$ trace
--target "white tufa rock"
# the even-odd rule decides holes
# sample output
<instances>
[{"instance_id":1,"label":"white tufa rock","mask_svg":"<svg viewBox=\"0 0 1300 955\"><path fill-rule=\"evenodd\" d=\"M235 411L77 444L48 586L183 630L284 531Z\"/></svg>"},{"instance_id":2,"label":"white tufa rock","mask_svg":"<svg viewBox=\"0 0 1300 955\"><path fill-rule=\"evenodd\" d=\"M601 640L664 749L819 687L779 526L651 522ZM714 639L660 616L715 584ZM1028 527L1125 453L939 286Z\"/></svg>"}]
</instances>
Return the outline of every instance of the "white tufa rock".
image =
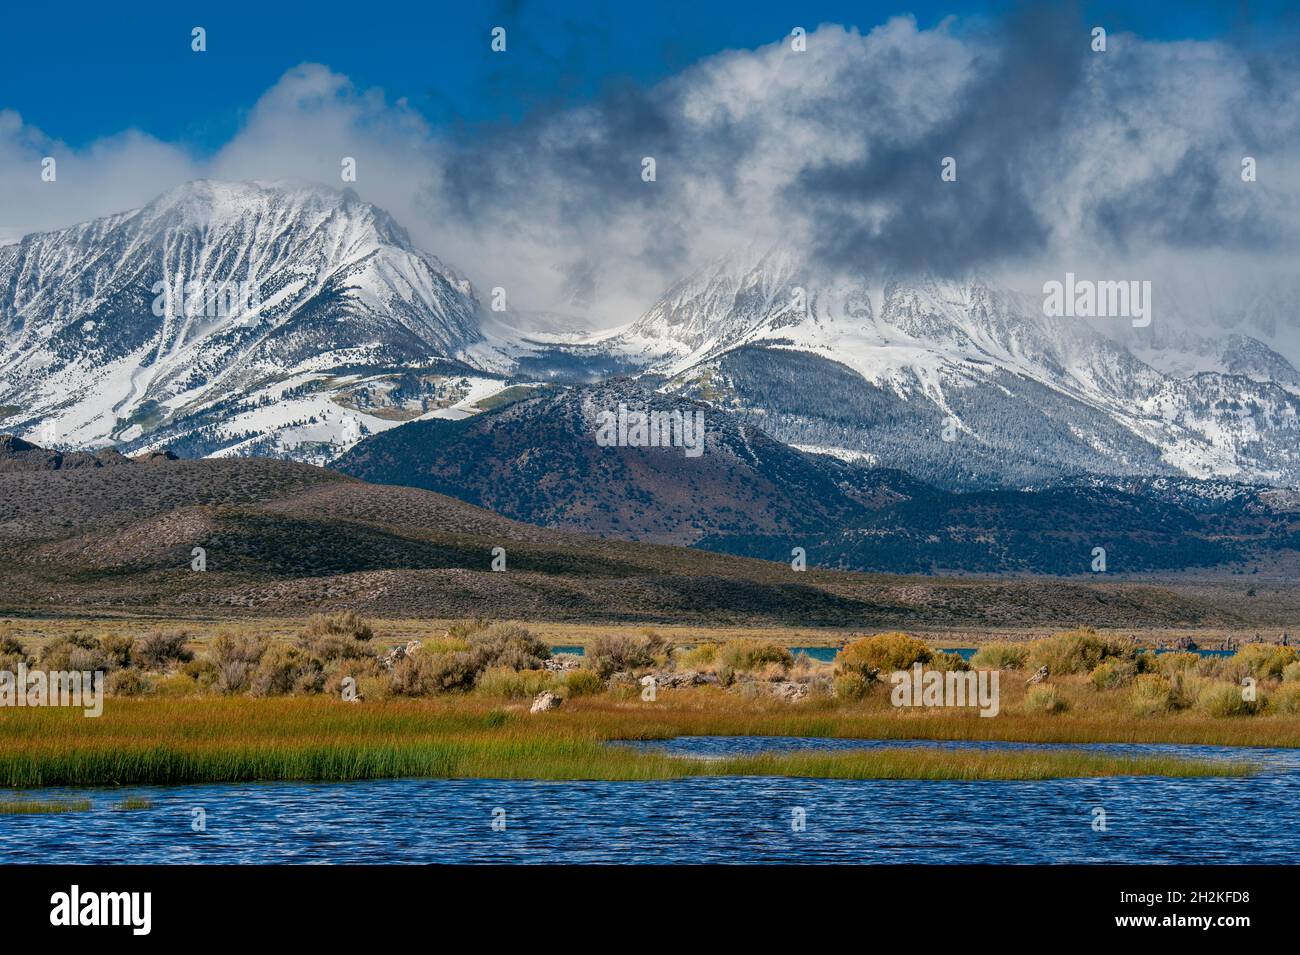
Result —
<instances>
[{"instance_id":1,"label":"white tufa rock","mask_svg":"<svg viewBox=\"0 0 1300 955\"><path fill-rule=\"evenodd\" d=\"M545 712L559 708L562 702L561 698L548 691L543 691L536 696L530 708L530 713L540 713Z\"/></svg>"}]
</instances>

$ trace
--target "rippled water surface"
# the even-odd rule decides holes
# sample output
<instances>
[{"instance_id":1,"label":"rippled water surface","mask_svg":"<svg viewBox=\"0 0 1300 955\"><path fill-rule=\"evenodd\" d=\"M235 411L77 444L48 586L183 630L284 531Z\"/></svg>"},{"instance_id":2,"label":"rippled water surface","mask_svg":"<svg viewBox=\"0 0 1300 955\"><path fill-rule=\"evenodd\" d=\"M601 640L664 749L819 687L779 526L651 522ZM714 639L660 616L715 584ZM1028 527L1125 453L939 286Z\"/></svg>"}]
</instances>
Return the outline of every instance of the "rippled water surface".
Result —
<instances>
[{"instance_id":1,"label":"rippled water surface","mask_svg":"<svg viewBox=\"0 0 1300 955\"><path fill-rule=\"evenodd\" d=\"M1079 748L1119 754L1158 754L1249 760L1265 768L1254 778L1212 779L1116 778L1038 782L834 781L762 778L704 778L646 783L402 779L330 784L253 784L42 791L35 798L75 795L92 799L93 811L56 816L0 816L0 862L179 863L287 862L292 863L552 862L733 863L1075 862L1296 863L1300 858L1294 807L1300 804L1300 752L1283 750L1115 744ZM703 737L653 744L683 755L710 756L770 749L851 749L877 746L1016 747L1020 744ZM110 807L128 795L148 797L152 808L117 812ZM1107 832L1093 830L1095 807L1105 809ZM194 809L204 810L206 831L193 832ZM796 810L802 810L806 828L795 832Z\"/></svg>"}]
</instances>

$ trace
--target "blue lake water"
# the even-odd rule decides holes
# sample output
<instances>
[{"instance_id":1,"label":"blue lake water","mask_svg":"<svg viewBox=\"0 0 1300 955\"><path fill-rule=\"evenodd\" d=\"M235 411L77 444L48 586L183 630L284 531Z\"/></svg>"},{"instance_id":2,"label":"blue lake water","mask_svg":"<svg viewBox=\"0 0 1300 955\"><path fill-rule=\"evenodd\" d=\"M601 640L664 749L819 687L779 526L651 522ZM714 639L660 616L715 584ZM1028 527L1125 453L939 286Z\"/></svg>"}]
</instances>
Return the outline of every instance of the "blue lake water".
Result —
<instances>
[{"instance_id":1,"label":"blue lake water","mask_svg":"<svg viewBox=\"0 0 1300 955\"><path fill-rule=\"evenodd\" d=\"M1113 778L1028 782L851 781L762 778L705 778L647 783L405 779L323 784L280 783L40 791L32 797L85 796L93 802L93 811L56 816L0 816L0 863L917 863L1295 863L1300 857L1294 807L1300 804L1300 751L1116 744L1080 748L1122 754L1150 753L1249 760L1266 768L1252 779ZM909 745L948 748L1043 748L1018 744L705 737L650 744L685 756L706 757L768 749L846 749ZM116 811L109 808L128 794L152 799L150 810ZM192 831L195 808L204 811L206 831ZM1106 832L1093 829L1096 807L1106 812ZM505 829L493 828L494 810L504 810ZM796 810L802 810L805 828L795 832Z\"/></svg>"}]
</instances>

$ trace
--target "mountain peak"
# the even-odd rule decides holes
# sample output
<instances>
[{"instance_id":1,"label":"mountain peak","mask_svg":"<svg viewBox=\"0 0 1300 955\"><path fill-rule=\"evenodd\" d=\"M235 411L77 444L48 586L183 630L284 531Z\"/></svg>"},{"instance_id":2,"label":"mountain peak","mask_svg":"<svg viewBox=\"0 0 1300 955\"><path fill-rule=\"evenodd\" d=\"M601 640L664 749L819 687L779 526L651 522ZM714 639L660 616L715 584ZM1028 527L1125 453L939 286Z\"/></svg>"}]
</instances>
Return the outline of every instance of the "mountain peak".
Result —
<instances>
[{"instance_id":1,"label":"mountain peak","mask_svg":"<svg viewBox=\"0 0 1300 955\"><path fill-rule=\"evenodd\" d=\"M0 250L0 330L8 345L0 369L0 425L25 432L53 423L62 443L85 447L117 443L144 450L150 441L176 441L209 453L269 435L271 447L279 450L284 427L305 428L300 442L310 447L392 425L385 417L341 413L340 404L322 398L281 415L257 408L291 408L284 390L354 389L368 408L392 387L367 389L361 380L382 370L426 367L442 361L465 373L464 350L479 339L479 306L467 281L412 244L407 233L385 212L351 191L298 180L236 182L197 180L173 188L141 208L59 231L28 236L21 245Z\"/></svg>"},{"instance_id":2,"label":"mountain peak","mask_svg":"<svg viewBox=\"0 0 1300 955\"><path fill-rule=\"evenodd\" d=\"M1219 338L1201 349L1216 356L1206 374L1177 373L1147 351L1131 352L1122 336L1082 321L1045 316L1040 299L977 274L904 273L884 268L847 276L830 276L783 245L750 244L705 265L669 287L637 321L589 340L594 353L635 366L663 381L664 390L740 412L776 438L795 446L901 468L946 487L1015 486L1081 470L1110 474L1176 473L1277 483L1300 477L1300 374L1283 357L1251 337Z\"/></svg>"}]
</instances>

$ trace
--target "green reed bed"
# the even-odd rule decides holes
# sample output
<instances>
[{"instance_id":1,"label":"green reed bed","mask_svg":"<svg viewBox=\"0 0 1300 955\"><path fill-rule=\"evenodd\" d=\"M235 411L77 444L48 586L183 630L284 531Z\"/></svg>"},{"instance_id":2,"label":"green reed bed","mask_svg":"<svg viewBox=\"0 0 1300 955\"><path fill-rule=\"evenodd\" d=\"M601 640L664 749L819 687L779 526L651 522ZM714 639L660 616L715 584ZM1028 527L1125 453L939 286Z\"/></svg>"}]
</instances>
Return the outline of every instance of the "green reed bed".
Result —
<instances>
[{"instance_id":1,"label":"green reed bed","mask_svg":"<svg viewBox=\"0 0 1300 955\"><path fill-rule=\"evenodd\" d=\"M1273 715L1244 718L1216 718L1187 712L1137 719L1128 712L1070 712L1066 714L1027 714L1008 710L994 718L983 718L973 711L895 709L885 699L845 707L829 701L802 704L756 703L747 706L730 700L719 701L707 691L696 691L693 699L641 705L639 719L629 719L629 705L614 706L600 700L580 701L581 716L576 709L562 714L562 719L579 720L610 738L652 740L687 735L828 737L885 740L992 741L1053 744L1142 743L1290 748L1300 747L1300 719L1293 715Z\"/></svg>"},{"instance_id":2,"label":"green reed bed","mask_svg":"<svg viewBox=\"0 0 1300 955\"><path fill-rule=\"evenodd\" d=\"M1219 761L1191 760L1163 757L1118 757L1065 751L1055 752L918 750L909 748L823 753L764 754L723 761L727 775L766 775L813 778L858 779L1000 780L1031 780L1125 776L1199 777L1248 776L1258 771L1254 766Z\"/></svg>"},{"instance_id":3,"label":"green reed bed","mask_svg":"<svg viewBox=\"0 0 1300 955\"><path fill-rule=\"evenodd\" d=\"M152 808L152 801L145 797L129 796L111 806L114 811L121 811L144 810Z\"/></svg>"},{"instance_id":4,"label":"green reed bed","mask_svg":"<svg viewBox=\"0 0 1300 955\"><path fill-rule=\"evenodd\" d=\"M0 815L46 815L88 811L92 808L90 801L85 799L61 799L57 800L0 800Z\"/></svg>"},{"instance_id":5,"label":"green reed bed","mask_svg":"<svg viewBox=\"0 0 1300 955\"><path fill-rule=\"evenodd\" d=\"M28 787L53 786L204 783L263 780L294 781L347 781L397 777L574 780L661 780L700 776L778 776L837 779L1033 779L1116 776L1206 777L1251 775L1255 768L1243 764L1169 758L1116 757L1067 751L1044 753L1016 751L982 752L893 749L850 750L831 753L775 753L707 760L621 750L600 744L552 745L542 741L527 747L505 741L473 745L432 742L403 744L381 743L360 747L289 745L181 752L173 750L118 750L108 753L74 750L22 760L0 755L0 778L6 785Z\"/></svg>"},{"instance_id":6,"label":"green reed bed","mask_svg":"<svg viewBox=\"0 0 1300 955\"><path fill-rule=\"evenodd\" d=\"M1077 751L961 751L917 748L759 754L718 759L692 759L608 744L615 739L664 739L679 735L775 735L868 737L873 721L813 714L800 716L755 707L744 714L662 704L572 703L559 712L533 716L520 707L508 710L463 697L444 701L402 701L356 705L318 697L264 699L114 700L99 719L86 719L77 711L51 709L12 710L0 715L0 785L11 787L172 784L266 780L339 781L401 777L542 779L549 780L660 780L709 775L751 775L859 779L1035 779L1126 775L1193 776L1245 776L1255 769L1243 764L1156 757L1117 757Z\"/></svg>"}]
</instances>

